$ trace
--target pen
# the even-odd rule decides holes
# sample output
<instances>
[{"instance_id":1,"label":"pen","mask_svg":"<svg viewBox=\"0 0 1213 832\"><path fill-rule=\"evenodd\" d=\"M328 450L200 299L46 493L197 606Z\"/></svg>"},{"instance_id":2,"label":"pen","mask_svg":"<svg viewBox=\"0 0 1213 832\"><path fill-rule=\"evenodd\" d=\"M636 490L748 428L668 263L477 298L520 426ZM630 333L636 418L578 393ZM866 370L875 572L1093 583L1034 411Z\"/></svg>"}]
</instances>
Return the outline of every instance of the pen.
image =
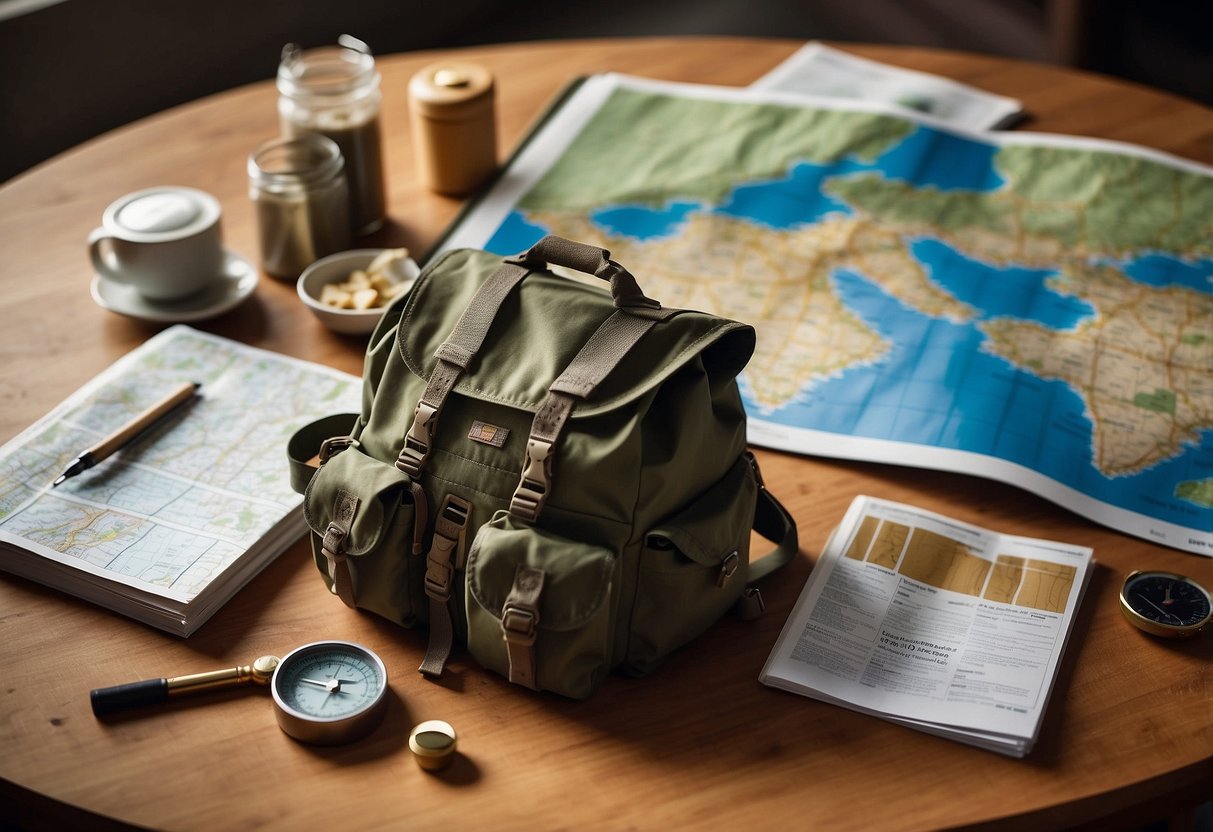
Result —
<instances>
[{"instance_id":1,"label":"pen","mask_svg":"<svg viewBox=\"0 0 1213 832\"><path fill-rule=\"evenodd\" d=\"M69 478L75 476L99 463L130 442L168 413L193 397L201 385L196 382L187 382L107 437L80 454L51 485L56 487Z\"/></svg>"}]
</instances>

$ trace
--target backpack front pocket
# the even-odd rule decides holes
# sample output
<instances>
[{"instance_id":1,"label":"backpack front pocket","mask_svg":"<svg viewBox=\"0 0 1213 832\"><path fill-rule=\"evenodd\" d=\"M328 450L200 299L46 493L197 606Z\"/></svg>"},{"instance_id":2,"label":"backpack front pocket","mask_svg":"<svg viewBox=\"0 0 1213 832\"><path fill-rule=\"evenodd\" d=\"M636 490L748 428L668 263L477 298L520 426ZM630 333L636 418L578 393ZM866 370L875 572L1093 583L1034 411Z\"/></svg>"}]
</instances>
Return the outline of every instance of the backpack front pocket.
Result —
<instances>
[{"instance_id":1,"label":"backpack front pocket","mask_svg":"<svg viewBox=\"0 0 1213 832\"><path fill-rule=\"evenodd\" d=\"M468 649L481 665L525 686L580 699L590 696L609 670L611 636L609 599L615 565L614 553L602 547L573 541L520 522L501 510L478 531L468 557L467 601Z\"/></svg>"},{"instance_id":2,"label":"backpack front pocket","mask_svg":"<svg viewBox=\"0 0 1213 832\"><path fill-rule=\"evenodd\" d=\"M644 539L624 670L639 675L652 671L663 657L700 635L734 605L744 589L748 569L750 534L755 513L757 486L753 472L745 457L741 457L723 478L678 513L650 530Z\"/></svg>"},{"instance_id":3,"label":"backpack front pocket","mask_svg":"<svg viewBox=\"0 0 1213 832\"><path fill-rule=\"evenodd\" d=\"M425 558L421 556L412 478L391 464L369 457L354 447L342 451L324 463L309 484L304 497L305 518L313 534L313 556L330 590L349 605L367 610L402 625L411 627L424 620L425 610L423 585Z\"/></svg>"}]
</instances>

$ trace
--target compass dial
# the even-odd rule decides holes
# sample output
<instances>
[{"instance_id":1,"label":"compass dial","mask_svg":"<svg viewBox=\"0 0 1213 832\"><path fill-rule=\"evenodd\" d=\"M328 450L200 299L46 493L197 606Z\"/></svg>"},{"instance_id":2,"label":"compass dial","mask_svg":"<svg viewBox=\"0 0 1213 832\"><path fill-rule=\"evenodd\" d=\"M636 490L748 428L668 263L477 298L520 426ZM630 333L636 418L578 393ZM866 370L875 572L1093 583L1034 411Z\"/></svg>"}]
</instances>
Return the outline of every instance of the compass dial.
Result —
<instances>
[{"instance_id":1,"label":"compass dial","mask_svg":"<svg viewBox=\"0 0 1213 832\"><path fill-rule=\"evenodd\" d=\"M326 641L303 645L283 658L273 676L271 689L279 724L287 734L302 741L317 744L333 744L351 741L365 735L378 724L386 707L387 673L382 661L372 650L350 642Z\"/></svg>"}]
</instances>

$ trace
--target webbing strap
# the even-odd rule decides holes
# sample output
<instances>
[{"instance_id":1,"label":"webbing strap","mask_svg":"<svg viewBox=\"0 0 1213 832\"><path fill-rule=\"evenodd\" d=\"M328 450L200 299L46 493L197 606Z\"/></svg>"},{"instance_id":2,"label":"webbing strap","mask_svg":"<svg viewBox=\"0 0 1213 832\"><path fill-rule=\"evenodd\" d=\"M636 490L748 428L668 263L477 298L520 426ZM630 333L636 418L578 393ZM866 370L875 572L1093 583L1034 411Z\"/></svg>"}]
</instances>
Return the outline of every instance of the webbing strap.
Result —
<instances>
[{"instance_id":1,"label":"webbing strap","mask_svg":"<svg viewBox=\"0 0 1213 832\"><path fill-rule=\"evenodd\" d=\"M564 393L584 399L609 375L632 348L658 321L678 313L678 309L663 309L664 316L640 317L623 310L616 310L597 328L579 352L561 374L552 382L549 391Z\"/></svg>"},{"instance_id":2,"label":"webbing strap","mask_svg":"<svg viewBox=\"0 0 1213 832\"><path fill-rule=\"evenodd\" d=\"M429 600L429 638L427 652L418 671L433 678L441 675L453 647L453 618L451 606L457 548L461 545L472 504L454 495L448 493L435 520L432 544L428 553L424 587Z\"/></svg>"},{"instance_id":3,"label":"webbing strap","mask_svg":"<svg viewBox=\"0 0 1213 832\"><path fill-rule=\"evenodd\" d=\"M427 386L415 409L414 416L395 464L397 468L416 479L428 455L437 427L437 420L446 399L463 371L463 367L439 359L428 381Z\"/></svg>"},{"instance_id":4,"label":"webbing strap","mask_svg":"<svg viewBox=\"0 0 1213 832\"><path fill-rule=\"evenodd\" d=\"M503 637L506 643L509 665L508 677L510 682L538 690L534 647L539 619L539 602L544 584L545 574L542 570L524 565L519 565L509 594L503 607L501 620Z\"/></svg>"},{"instance_id":5,"label":"webbing strap","mask_svg":"<svg viewBox=\"0 0 1213 832\"><path fill-rule=\"evenodd\" d=\"M335 437L346 436L355 427L359 419L359 413L342 413L328 416L307 424L296 431L288 441L287 450L290 480L292 488L299 494L304 493L319 464L318 453L325 441Z\"/></svg>"},{"instance_id":6,"label":"webbing strap","mask_svg":"<svg viewBox=\"0 0 1213 832\"><path fill-rule=\"evenodd\" d=\"M321 550L326 559L328 572L331 583L331 592L336 595L349 607L355 607L355 601L351 577L346 557L345 541L348 537L361 500L354 495L342 489L338 491L335 499L332 518L322 538Z\"/></svg>"},{"instance_id":7,"label":"webbing strap","mask_svg":"<svg viewBox=\"0 0 1213 832\"><path fill-rule=\"evenodd\" d=\"M437 422L449 393L482 346L492 324L507 296L529 272L524 266L506 262L496 269L478 290L466 307L448 338L434 353L438 360L415 410L414 418L406 435L396 466L413 477L418 477L428 455L437 427Z\"/></svg>"},{"instance_id":8,"label":"webbing strap","mask_svg":"<svg viewBox=\"0 0 1213 832\"><path fill-rule=\"evenodd\" d=\"M599 326L559 377L553 382L535 414L530 432L520 481L511 500L510 513L531 522L538 518L550 489L555 446L578 399L585 399L618 365L627 354L662 317L638 317L624 310L616 310ZM675 314L678 310L661 310L667 313L664 317Z\"/></svg>"},{"instance_id":9,"label":"webbing strap","mask_svg":"<svg viewBox=\"0 0 1213 832\"><path fill-rule=\"evenodd\" d=\"M798 531L794 520L788 511L766 488L757 460L751 452L747 451L745 456L753 471L758 486L754 519L751 527L766 539L777 544L774 549L762 556L751 561L747 576L747 585L735 607L735 613L743 620L755 619L763 613L765 604L758 588L753 584L790 562L798 551Z\"/></svg>"},{"instance_id":10,"label":"webbing strap","mask_svg":"<svg viewBox=\"0 0 1213 832\"><path fill-rule=\"evenodd\" d=\"M480 349L504 301L518 284L532 271L549 262L578 269L608 280L617 308L616 314L625 309L634 320L664 320L680 310L663 308L661 304L643 295L630 273L609 259L609 252L549 235L522 255L504 261L481 286L466 307L448 338L434 353L438 362L419 401L396 464L398 468L416 478L425 463L446 398ZM572 377L565 382L575 391L583 385L580 379ZM608 373L618 360L607 361ZM592 384L585 393L573 393L584 398Z\"/></svg>"},{"instance_id":11,"label":"webbing strap","mask_svg":"<svg viewBox=\"0 0 1213 832\"><path fill-rule=\"evenodd\" d=\"M479 351L504 301L519 283L525 278L529 271L526 267L504 261L479 288L461 315L459 320L445 342L436 350L435 355L455 363L464 368Z\"/></svg>"},{"instance_id":12,"label":"webbing strap","mask_svg":"<svg viewBox=\"0 0 1213 832\"><path fill-rule=\"evenodd\" d=\"M756 458L748 450L746 456L754 471L758 487L756 510L753 527L762 537L777 544L775 548L760 558L751 562L747 578L748 584L757 581L791 561L798 551L798 530L793 517L765 486Z\"/></svg>"}]
</instances>

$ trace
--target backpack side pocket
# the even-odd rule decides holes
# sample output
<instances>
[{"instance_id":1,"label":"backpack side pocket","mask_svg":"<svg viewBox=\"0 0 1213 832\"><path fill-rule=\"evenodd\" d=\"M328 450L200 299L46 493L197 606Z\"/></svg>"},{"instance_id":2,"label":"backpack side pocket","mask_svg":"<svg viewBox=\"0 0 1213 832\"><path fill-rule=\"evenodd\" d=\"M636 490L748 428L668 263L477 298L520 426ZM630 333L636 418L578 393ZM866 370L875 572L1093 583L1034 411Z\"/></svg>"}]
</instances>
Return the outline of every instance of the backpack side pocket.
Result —
<instances>
[{"instance_id":1,"label":"backpack side pocket","mask_svg":"<svg viewBox=\"0 0 1213 832\"><path fill-rule=\"evenodd\" d=\"M639 676L652 671L666 655L699 636L736 603L746 584L751 534L758 488L750 464L741 456L724 477L680 511L647 532L640 556L639 574L626 655L622 670Z\"/></svg>"},{"instance_id":2,"label":"backpack side pocket","mask_svg":"<svg viewBox=\"0 0 1213 832\"><path fill-rule=\"evenodd\" d=\"M610 596L616 559L609 549L564 538L514 519L507 511L500 511L478 531L468 556L466 594L469 651L481 665L525 686L583 700L593 693L608 671L611 652Z\"/></svg>"},{"instance_id":3,"label":"backpack side pocket","mask_svg":"<svg viewBox=\"0 0 1213 832\"><path fill-rule=\"evenodd\" d=\"M313 557L329 589L349 605L375 613L401 625L413 626L425 619L422 586L425 565L423 557L416 555L416 508L413 502L412 479L393 465L365 455L355 447L343 451L325 462L310 482L304 496L304 514L312 534Z\"/></svg>"}]
</instances>

